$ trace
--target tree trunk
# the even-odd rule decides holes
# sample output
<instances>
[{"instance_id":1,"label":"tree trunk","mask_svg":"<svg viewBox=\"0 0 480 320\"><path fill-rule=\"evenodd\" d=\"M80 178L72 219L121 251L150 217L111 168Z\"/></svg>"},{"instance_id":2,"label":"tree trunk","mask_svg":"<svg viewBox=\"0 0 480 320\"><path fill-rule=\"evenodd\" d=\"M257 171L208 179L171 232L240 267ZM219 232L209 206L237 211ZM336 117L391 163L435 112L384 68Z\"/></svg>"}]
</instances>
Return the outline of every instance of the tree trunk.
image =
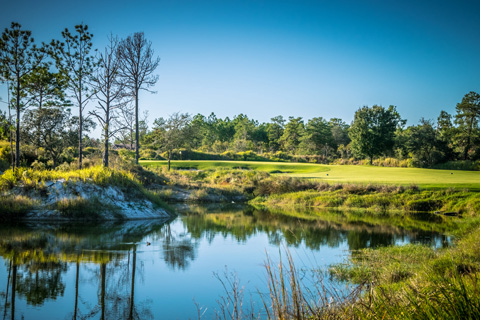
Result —
<instances>
[{"instance_id":1,"label":"tree trunk","mask_svg":"<svg viewBox=\"0 0 480 320\"><path fill-rule=\"evenodd\" d=\"M171 165L171 152L169 151L167 152L168 156L168 171L170 171Z\"/></svg>"},{"instance_id":2,"label":"tree trunk","mask_svg":"<svg viewBox=\"0 0 480 320\"><path fill-rule=\"evenodd\" d=\"M16 100L16 123L15 152L15 167L19 168L20 148L20 79L21 78L17 77L17 81Z\"/></svg>"},{"instance_id":3,"label":"tree trunk","mask_svg":"<svg viewBox=\"0 0 480 320\"><path fill-rule=\"evenodd\" d=\"M465 159L463 160L467 160L468 158L468 151L470 148L470 143L471 139L470 138L471 134L471 130L469 130L467 138L466 146L465 146L463 158Z\"/></svg>"},{"instance_id":4,"label":"tree trunk","mask_svg":"<svg viewBox=\"0 0 480 320\"><path fill-rule=\"evenodd\" d=\"M7 81L7 97L8 107L9 123L10 143L11 164L12 167L14 167L14 160L13 141L12 122L11 106L10 95L10 83L11 82Z\"/></svg>"},{"instance_id":5,"label":"tree trunk","mask_svg":"<svg viewBox=\"0 0 480 320\"><path fill-rule=\"evenodd\" d=\"M17 268L15 261L13 263L12 282L11 304L11 319L14 320L15 316L15 300L16 286ZM17 258L14 255L13 259Z\"/></svg>"},{"instance_id":6,"label":"tree trunk","mask_svg":"<svg viewBox=\"0 0 480 320\"><path fill-rule=\"evenodd\" d=\"M109 166L109 123L109 106L107 105L106 121L104 135L105 135L104 156L104 167L108 168Z\"/></svg>"},{"instance_id":7,"label":"tree trunk","mask_svg":"<svg viewBox=\"0 0 480 320\"><path fill-rule=\"evenodd\" d=\"M131 289L130 306L129 315L128 319L133 319L134 305L134 297L135 279L136 259L136 247L134 247L133 250L133 254L132 273Z\"/></svg>"},{"instance_id":8,"label":"tree trunk","mask_svg":"<svg viewBox=\"0 0 480 320\"><path fill-rule=\"evenodd\" d=\"M78 100L79 104L79 169L82 169L83 148L82 139L83 122L82 109L83 109L82 102L82 82L81 77L80 75L79 86L79 96Z\"/></svg>"},{"instance_id":9,"label":"tree trunk","mask_svg":"<svg viewBox=\"0 0 480 320\"><path fill-rule=\"evenodd\" d=\"M138 104L138 96L139 90L136 86L135 91L135 132L135 138L136 142L135 151L135 161L137 165L139 162L139 123Z\"/></svg>"},{"instance_id":10,"label":"tree trunk","mask_svg":"<svg viewBox=\"0 0 480 320\"><path fill-rule=\"evenodd\" d=\"M101 320L104 320L105 318L105 306L106 278L106 263L101 263L100 269L101 279L101 299L100 303L101 307Z\"/></svg>"},{"instance_id":11,"label":"tree trunk","mask_svg":"<svg viewBox=\"0 0 480 320\"><path fill-rule=\"evenodd\" d=\"M13 260L10 260L8 275L7 280L7 287L5 297L5 299L4 308L5 306L3 318L4 320L6 317L7 310L8 294L10 283L10 279L12 268L12 266Z\"/></svg>"},{"instance_id":12,"label":"tree trunk","mask_svg":"<svg viewBox=\"0 0 480 320\"><path fill-rule=\"evenodd\" d=\"M76 268L76 272L75 291L75 295L74 312L73 319L76 320L77 316L78 302L79 282L79 260L78 262L79 257L77 257Z\"/></svg>"}]
</instances>

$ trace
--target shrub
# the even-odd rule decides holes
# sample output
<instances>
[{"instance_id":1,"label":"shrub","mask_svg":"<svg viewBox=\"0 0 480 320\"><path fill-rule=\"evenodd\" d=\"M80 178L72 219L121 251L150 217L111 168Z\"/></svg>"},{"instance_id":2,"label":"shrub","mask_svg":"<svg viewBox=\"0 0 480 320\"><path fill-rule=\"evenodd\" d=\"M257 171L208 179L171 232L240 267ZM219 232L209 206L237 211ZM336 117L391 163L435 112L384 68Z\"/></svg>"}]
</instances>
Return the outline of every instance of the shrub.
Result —
<instances>
[{"instance_id":1,"label":"shrub","mask_svg":"<svg viewBox=\"0 0 480 320\"><path fill-rule=\"evenodd\" d=\"M407 210L414 211L431 211L438 210L443 206L443 202L441 200L427 199L423 199L421 200L414 200L408 201L406 205L407 209Z\"/></svg>"},{"instance_id":2,"label":"shrub","mask_svg":"<svg viewBox=\"0 0 480 320\"><path fill-rule=\"evenodd\" d=\"M106 205L105 203L94 197L90 199L86 199L81 197L74 198L68 199L67 198L61 199L55 203L54 208L64 217L86 220L96 220L101 218L100 213L107 211L114 213L118 212L118 208L112 205Z\"/></svg>"},{"instance_id":3,"label":"shrub","mask_svg":"<svg viewBox=\"0 0 480 320\"><path fill-rule=\"evenodd\" d=\"M2 195L4 196L0 196L0 220L4 220L17 219L25 215L29 210L33 208L34 202L30 199L24 196L19 195L13 196L8 196Z\"/></svg>"},{"instance_id":4,"label":"shrub","mask_svg":"<svg viewBox=\"0 0 480 320\"><path fill-rule=\"evenodd\" d=\"M458 160L460 161L450 161L440 164L434 166L432 167L436 169L451 170L460 170L479 171L480 169L480 160L474 161L466 160L468 161L462 161Z\"/></svg>"}]
</instances>

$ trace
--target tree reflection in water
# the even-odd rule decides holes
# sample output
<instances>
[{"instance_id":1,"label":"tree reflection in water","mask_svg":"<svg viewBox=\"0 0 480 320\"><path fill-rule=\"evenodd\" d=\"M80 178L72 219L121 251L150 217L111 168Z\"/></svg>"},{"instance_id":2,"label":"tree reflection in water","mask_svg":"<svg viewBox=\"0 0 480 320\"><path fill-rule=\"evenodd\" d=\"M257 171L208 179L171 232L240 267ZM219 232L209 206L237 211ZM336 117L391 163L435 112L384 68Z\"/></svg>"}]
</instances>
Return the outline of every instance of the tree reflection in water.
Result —
<instances>
[{"instance_id":1,"label":"tree reflection in water","mask_svg":"<svg viewBox=\"0 0 480 320\"><path fill-rule=\"evenodd\" d=\"M162 246L165 263L173 269L180 269L182 270L187 269L191 261L195 260L197 247L196 242L192 241L192 238L185 233L179 234L174 234L169 223L162 228L161 236L163 237Z\"/></svg>"},{"instance_id":2,"label":"tree reflection in water","mask_svg":"<svg viewBox=\"0 0 480 320\"><path fill-rule=\"evenodd\" d=\"M154 247L160 251L161 258L171 271L187 270L197 258L200 244L204 240L211 245L216 237L233 238L240 244L259 234L266 234L269 243L277 246L284 243L291 247L304 246L312 250L318 250L323 246L335 248L346 244L350 250L394 244L398 241L409 241L413 240L435 246L448 243L448 239L431 231L424 231L414 228L422 225L422 221L407 217L397 224L394 220L371 219L335 212L318 213L314 212L293 213L289 212L272 212L245 207L218 207L184 206L179 209L181 214L174 225L168 221L136 221L124 223L107 223L91 225L54 224L44 225L0 225L0 256L4 263L5 273L1 273L0 303L3 319L21 317L25 310L18 310L16 300L31 306L40 307L65 295L71 301L65 302L65 319L151 319L155 316L152 310L153 297L145 297L137 286L144 280L144 260L146 249ZM442 221L436 221L437 217L428 217L426 222L431 229L442 225ZM147 247L145 238L153 242L153 247ZM408 231L403 229L398 225L407 226ZM88 291L91 286L95 292Z\"/></svg>"},{"instance_id":3,"label":"tree reflection in water","mask_svg":"<svg viewBox=\"0 0 480 320\"><path fill-rule=\"evenodd\" d=\"M349 250L356 250L364 248L375 248L381 246L393 245L397 241L413 240L422 243L437 246L436 242L440 240L440 245L448 245L448 238L432 231L436 226L440 232L444 228L443 217L429 216L427 232L418 228L423 225L417 216L383 217L370 218L365 214L366 219L362 221L362 215L348 214L341 212L328 211L312 212L270 211L238 206L230 207L226 210L208 207L189 207L183 206L179 208L182 213L181 219L189 233L195 239L206 239L211 243L216 236L232 236L239 242L245 242L251 237L263 232L267 234L270 243L277 245L285 241L288 246L299 247L303 242L309 249L318 250L323 246L335 248L347 241ZM404 230L405 225L411 230ZM397 228L396 224L403 226Z\"/></svg>"}]
</instances>

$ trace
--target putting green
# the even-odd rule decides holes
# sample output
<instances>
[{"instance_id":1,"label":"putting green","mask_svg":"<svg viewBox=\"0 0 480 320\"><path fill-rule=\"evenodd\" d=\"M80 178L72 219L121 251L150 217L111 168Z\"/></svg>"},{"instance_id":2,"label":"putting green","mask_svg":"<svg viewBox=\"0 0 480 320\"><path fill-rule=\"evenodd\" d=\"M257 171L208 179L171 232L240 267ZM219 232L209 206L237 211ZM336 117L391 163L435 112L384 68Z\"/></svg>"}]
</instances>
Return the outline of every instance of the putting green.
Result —
<instances>
[{"instance_id":1,"label":"putting green","mask_svg":"<svg viewBox=\"0 0 480 320\"><path fill-rule=\"evenodd\" d=\"M461 188L466 188L473 190L480 191L480 171L442 170L414 168L401 168L345 165L344 166L332 165L323 165L304 163L268 162L234 161L171 161L172 167L176 169L196 169L200 170L221 168L221 167L230 169L237 168L261 170L276 174L280 174L295 177L313 179L334 183L336 182L347 183L399 184L404 185L416 184L424 188L446 188L450 187ZM166 166L167 161L141 161L142 165L147 167Z\"/></svg>"}]
</instances>

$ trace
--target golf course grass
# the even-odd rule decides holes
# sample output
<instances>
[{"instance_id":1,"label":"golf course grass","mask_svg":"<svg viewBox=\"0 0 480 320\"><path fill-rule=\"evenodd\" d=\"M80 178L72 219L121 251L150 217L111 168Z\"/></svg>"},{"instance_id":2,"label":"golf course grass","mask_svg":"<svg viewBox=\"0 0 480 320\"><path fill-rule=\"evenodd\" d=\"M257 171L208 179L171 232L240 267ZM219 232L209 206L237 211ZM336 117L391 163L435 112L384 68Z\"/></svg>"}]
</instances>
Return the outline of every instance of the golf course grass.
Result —
<instances>
[{"instance_id":1,"label":"golf course grass","mask_svg":"<svg viewBox=\"0 0 480 320\"><path fill-rule=\"evenodd\" d=\"M480 191L480 171L445 170L414 168L376 167L377 166L331 165L322 165L306 163L268 162L241 161L172 161L171 165L173 169L195 169L199 170L218 169L222 168L229 169L248 169L265 171L274 174L280 174L294 177L312 179L324 181L329 183L384 184L407 185L415 184L422 188L429 189L440 188L438 189L448 188L469 189L472 191ZM147 167L153 167L168 166L168 161L140 161L141 165Z\"/></svg>"}]
</instances>

